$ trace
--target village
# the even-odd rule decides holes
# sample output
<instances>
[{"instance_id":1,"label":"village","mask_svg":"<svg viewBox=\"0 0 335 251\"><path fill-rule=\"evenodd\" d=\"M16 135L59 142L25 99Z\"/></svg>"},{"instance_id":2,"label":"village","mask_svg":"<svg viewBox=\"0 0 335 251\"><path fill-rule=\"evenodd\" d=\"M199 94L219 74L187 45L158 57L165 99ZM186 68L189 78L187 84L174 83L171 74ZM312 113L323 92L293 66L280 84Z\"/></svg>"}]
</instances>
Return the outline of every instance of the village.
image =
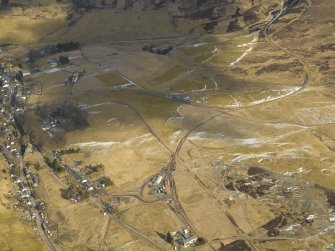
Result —
<instances>
[{"instance_id":1,"label":"village","mask_svg":"<svg viewBox=\"0 0 335 251\"><path fill-rule=\"evenodd\" d=\"M1 109L2 119L0 123L0 130L3 135L2 154L7 163L11 179L15 188L12 195L17 200L11 207L17 211L22 212L26 215L25 220L28 222L35 222L37 229L42 237L49 246L51 250L55 250L54 241L57 240L58 232L57 224L48 218L47 209L47 204L38 198L36 191L39 187L40 179L38 172L41 163L28 163L24 162L20 142L20 133L16 119L17 116L24 113L26 109L25 104L29 91L25 84L24 78L29 77L31 73L30 71L22 71L16 67L8 63L6 67L2 62L0 69L0 81L2 96L2 102ZM70 148L53 151L49 158L46 158L46 163L50 170L55 173L58 178L68 184L68 188L62 192L61 196L73 203L79 203L86 200L90 197L96 198L100 203L100 213L106 216L110 215L116 217L120 216L118 206L122 200L122 196L113 195L105 197L105 189L114 184L108 177L103 175L104 166L101 164L86 164L81 161L74 161L68 156L80 153L80 148ZM151 196L157 197L172 204L172 200L167 197L170 193L170 185L167 173L163 171L151 177L148 183ZM170 240L166 240L176 248L187 248L196 245L198 239L187 226L185 228L172 232L167 235ZM51 135L61 126L59 120L49 115L48 118L40 123L40 129L42 133L48 133ZM75 84L79 79L82 73L74 72L69 77L65 84L70 83ZM32 153L34 146L29 143L25 150Z\"/></svg>"},{"instance_id":2,"label":"village","mask_svg":"<svg viewBox=\"0 0 335 251\"><path fill-rule=\"evenodd\" d=\"M133 0L101 0L14 1L1 0L0 87L1 212L0 250L26 251L109 250L212 250L225 251L278 250L334 250L335 209L334 174L334 95L332 91L334 62L333 27L331 0L242 1L220 0L203 1ZM18 224L24 235L16 231Z\"/></svg>"},{"instance_id":3,"label":"village","mask_svg":"<svg viewBox=\"0 0 335 251\"><path fill-rule=\"evenodd\" d=\"M26 110L25 102L30 92L27 85L25 78L31 76L31 71L27 70L23 70L21 64L29 63L29 58L24 59L6 58L0 65L0 85L1 89L0 98L1 101L0 108L1 115L0 120L0 130L2 142L0 147L2 155L8 166L8 172L15 189L11 194L16 201L11 207L15 210L26 214L26 222L35 222L38 231L51 250L56 250L52 240L57 239L58 229L56 224L49 219L46 211L47 205L37 197L36 189L38 189L40 179L38 173L37 164L39 169L40 163L35 163L32 165L23 161L23 153L20 136L22 132L19 124L18 117L23 114ZM58 165L73 179L69 184L70 195L65 196L64 198L76 203L86 199L89 194L94 194L94 190L104 189L103 188L113 183L107 177L99 177L92 183L86 177L103 169L103 166L87 166L81 171L75 167L65 163L61 158L61 155L71 153L71 150L54 151L54 158ZM42 133L48 133L52 135L52 130L56 130L60 125L59 121L49 116L48 119L40 123L40 129ZM75 83L80 79L80 72L73 72L69 77L64 84ZM33 152L33 146L29 143L24 148L29 152ZM81 189L71 189L75 180L75 186ZM107 206L102 206L102 210L106 210Z\"/></svg>"},{"instance_id":4,"label":"village","mask_svg":"<svg viewBox=\"0 0 335 251\"><path fill-rule=\"evenodd\" d=\"M29 167L25 166L23 162L20 141L20 133L17 127L17 116L21 114L25 111L25 102L28 91L23 81L24 76L30 75L26 71L22 71L13 65L14 59L7 59L7 62L1 63L0 68L1 103L1 124L2 143L1 145L2 155L8 165L8 171L16 191L12 191L12 196L18 201L12 205L13 209L25 213L27 221L35 221L37 229L43 237L48 240L57 234L57 226L47 216L45 211L46 207L45 203L36 197L36 189L39 185L39 176L34 170Z\"/></svg>"}]
</instances>

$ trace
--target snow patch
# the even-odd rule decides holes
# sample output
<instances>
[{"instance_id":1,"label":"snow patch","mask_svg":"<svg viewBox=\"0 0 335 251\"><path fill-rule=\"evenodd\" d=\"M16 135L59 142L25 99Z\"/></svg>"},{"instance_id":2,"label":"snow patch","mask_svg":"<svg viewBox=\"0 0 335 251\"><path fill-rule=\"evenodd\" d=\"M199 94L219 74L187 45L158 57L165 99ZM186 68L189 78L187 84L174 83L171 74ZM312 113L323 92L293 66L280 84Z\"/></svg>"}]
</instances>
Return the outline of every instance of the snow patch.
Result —
<instances>
[{"instance_id":1,"label":"snow patch","mask_svg":"<svg viewBox=\"0 0 335 251\"><path fill-rule=\"evenodd\" d=\"M117 120L117 118L112 118L107 120L107 124L109 124L115 120Z\"/></svg>"},{"instance_id":2,"label":"snow patch","mask_svg":"<svg viewBox=\"0 0 335 251\"><path fill-rule=\"evenodd\" d=\"M104 103L100 103L91 105L85 104L79 106L83 109L88 109L97 107L105 105L108 105L112 103L110 102L106 102Z\"/></svg>"},{"instance_id":3,"label":"snow patch","mask_svg":"<svg viewBox=\"0 0 335 251\"><path fill-rule=\"evenodd\" d=\"M231 161L234 162L239 162L250 159L263 159L271 157L274 153L272 152L265 152L267 153L257 154L241 154L239 153L233 155L237 156L236 155L238 156L236 157Z\"/></svg>"},{"instance_id":4,"label":"snow patch","mask_svg":"<svg viewBox=\"0 0 335 251\"><path fill-rule=\"evenodd\" d=\"M193 47L198 47L208 44L206 43L202 42L204 43L198 43L190 45Z\"/></svg>"},{"instance_id":5,"label":"snow patch","mask_svg":"<svg viewBox=\"0 0 335 251\"><path fill-rule=\"evenodd\" d=\"M45 73L52 73L57 72L62 70L59 68L53 68L45 71L43 72Z\"/></svg>"},{"instance_id":6,"label":"snow patch","mask_svg":"<svg viewBox=\"0 0 335 251\"><path fill-rule=\"evenodd\" d=\"M154 139L152 135L148 133L138 137L133 138L123 142L114 141L104 142L95 142L97 141L86 142L71 144L71 147L88 148L107 148L113 146L131 146L136 144L137 145L150 141L154 140Z\"/></svg>"},{"instance_id":7,"label":"snow patch","mask_svg":"<svg viewBox=\"0 0 335 251\"><path fill-rule=\"evenodd\" d=\"M244 139L237 139L233 140L237 143L235 144L244 145L249 145L258 144L262 144L263 142L255 138L246 138Z\"/></svg>"},{"instance_id":8,"label":"snow patch","mask_svg":"<svg viewBox=\"0 0 335 251\"><path fill-rule=\"evenodd\" d=\"M230 68L231 67L238 63L252 51L254 46L257 42L258 40L258 33L254 34L254 39L250 42L245 44L239 45L237 46L240 47L250 47L246 50L245 50L243 54L233 62L230 64Z\"/></svg>"}]
</instances>

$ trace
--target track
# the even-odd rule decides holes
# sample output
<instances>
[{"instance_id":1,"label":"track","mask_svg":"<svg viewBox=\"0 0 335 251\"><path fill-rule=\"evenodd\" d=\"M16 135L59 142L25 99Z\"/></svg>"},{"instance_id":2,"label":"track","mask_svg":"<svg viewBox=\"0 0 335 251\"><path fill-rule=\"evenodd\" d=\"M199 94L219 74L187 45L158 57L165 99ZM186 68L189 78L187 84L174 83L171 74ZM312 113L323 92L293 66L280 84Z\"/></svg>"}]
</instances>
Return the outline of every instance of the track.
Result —
<instances>
[{"instance_id":1,"label":"track","mask_svg":"<svg viewBox=\"0 0 335 251\"><path fill-rule=\"evenodd\" d=\"M134 236L140 239L155 250L161 251L165 251L165 249L160 246L153 241L144 234L141 233L141 232L127 224L122 217L122 215L118 216L120 217L116 217L116 219L119 225L124 229L130 233Z\"/></svg>"},{"instance_id":2,"label":"track","mask_svg":"<svg viewBox=\"0 0 335 251\"><path fill-rule=\"evenodd\" d=\"M127 103L118 101L113 101L113 103L114 103L126 106L136 114L141 120L144 124L149 133L153 135L159 143L163 146L171 153L172 153L172 151L165 143L155 132L149 124L137 109L131 105Z\"/></svg>"},{"instance_id":3,"label":"track","mask_svg":"<svg viewBox=\"0 0 335 251\"><path fill-rule=\"evenodd\" d=\"M186 223L191 227L192 227L194 232L197 233L182 207L177 195L175 184L172 173L176 168L176 158L181 150L185 142L188 138L191 133L197 129L201 127L212 120L222 115L227 113L222 111L218 111L214 108L206 106L200 106L203 108L208 109L206 108L214 109L219 113L207 119L196 125L187 132L180 140L169 162L164 170L170 180L172 195L172 197L177 205L178 210L175 210L175 213ZM279 19L279 18L287 9L282 9L277 16L274 16L264 28L264 32L269 42L276 48L281 50L286 53L290 56L294 58L302 64L305 70L305 74L304 81L302 82L298 91L282 98L284 98L293 95L300 91L306 87L311 78L311 71L309 66L307 62L296 55L285 49L276 44L269 36L268 31L272 24ZM248 237L244 240L259 240L262 238L252 237ZM251 229L254 230L254 228L250 225L244 206L245 217ZM310 5L310 3L299 16L300 17ZM203 189L207 190L198 182L198 183ZM265 103L261 103L256 105L261 105Z\"/></svg>"},{"instance_id":4,"label":"track","mask_svg":"<svg viewBox=\"0 0 335 251\"><path fill-rule=\"evenodd\" d=\"M199 123L186 132L186 133L179 141L174 150L171 150L159 136L155 132L139 111L129 104L124 102L112 101L115 103L126 106L138 116L144 124L146 128L157 140L165 148L172 154L170 160L162 170L170 181L171 187L171 196L176 205L174 211L180 220L186 225L190 226L197 235L197 231L191 221L188 217L179 200L174 179L172 174L175 170L177 165L177 158L185 143L193 132L220 116L225 115L249 121L250 122L262 123L264 122L244 118L235 115L228 112L228 110L235 110L238 108L230 109L200 104L192 102L190 103L173 98L164 93L160 93L149 90L134 82L138 89L127 89L113 90L113 92L121 91L130 92L168 99L172 101L187 105L212 111L216 113L216 114ZM285 96L280 99L293 95L300 91L306 87L311 78L311 69L307 62L297 55L280 46L274 41L272 37L275 33L269 34L269 30L272 24L277 21L284 12L283 9L278 15L273 17L265 27L264 32L269 43L278 49L279 49L298 61L303 65L305 72L304 81L300 83L300 87L298 91L289 95ZM117 217L117 221L121 227L143 241L156 250L165 250L139 231L127 224L122 217ZM113 196L133 197L144 203L155 203L161 201L160 199L149 201L143 199L142 192L141 195L131 194L118 194ZM191 172L192 177L206 193L213 197L198 177ZM241 231L237 238L247 240L265 240L260 238L247 236ZM100 250L101 250L106 238L107 232L111 223L111 219L109 219L104 237L100 245ZM134 41L119 41L113 43L121 43L144 42L150 40L138 40ZM241 107L243 108L262 105L271 102L278 101L279 98L274 100L249 106ZM208 245L218 242L224 239L210 240ZM88 62L90 61L81 50L82 57ZM178 39L176 38L159 38L158 41L173 39ZM234 219L226 210L225 211L229 219ZM296 19L291 21L288 25L292 23L300 17L304 13L301 13ZM118 73L131 83L133 82L120 73ZM294 126L306 126L298 124ZM267 238L272 240L276 238ZM282 122L273 122L276 123L284 123ZM285 238L277 238L281 240ZM149 41L156 41L153 39ZM228 239L234 238L233 236ZM310 6L309 4L306 9Z\"/></svg>"},{"instance_id":5,"label":"track","mask_svg":"<svg viewBox=\"0 0 335 251\"><path fill-rule=\"evenodd\" d=\"M289 95L276 99L253 105L229 109L228 108L211 106L203 104L199 104L194 102L186 102L173 98L167 94L155 92L144 88L140 85L135 84L139 89L127 89L113 90L113 92L124 91L158 97L183 104L215 112L216 114L199 123L191 128L186 133L179 141L174 150L170 149L160 137L155 132L139 111L129 104L122 102L113 101L113 102L126 106L138 116L144 124L146 128L157 140L165 148L172 154L170 160L162 170L170 181L171 187L171 196L177 206L174 211L180 220L185 224L191 227L195 233L198 233L191 221L188 217L180 202L177 192L175 182L173 176L173 171L175 171L177 166L177 158L189 136L195 131L221 115L225 115L257 123L264 123L264 122L243 118L228 112L229 111L244 108L263 105L270 102L274 102L295 94L304 89L308 84L312 77L311 68L307 62L298 55L278 45L273 38L274 34L284 27L280 28L271 34L269 32L271 25L277 21L285 11L284 9L267 23L263 31L268 42L274 47L282 51L299 62L304 67L304 80L299 85L299 89L295 92ZM127 224L121 216L116 218L116 219L120 226L138 238L142 240L155 250L165 250L149 238L144 234ZM241 235L220 239L210 240L207 244L211 247L210 245L228 239L242 239L250 241L257 240L272 240L276 239L281 240L292 239L290 238L261 238L248 236L241 232ZM154 41L166 41L172 39L180 39L180 37L163 38L161 38L146 40L148 39L142 39L127 41L117 41L108 44L141 42ZM132 197L137 199L144 203L155 203L161 201L161 199L150 201L143 200L143 196L134 194L114 194L114 196ZM196 175L191 172L192 177L198 184L208 194L216 200L210 192ZM109 218L105 234L100 245L99 250L102 250L102 245L104 245L108 230L111 223L111 218ZM285 25L286 27L298 19L306 10L311 4L310 0L308 5L298 17ZM88 62L91 62L82 51L81 52L82 57ZM228 217L233 219L231 215L225 211ZM307 125L291 124L295 126L305 126ZM277 124L282 122L272 122ZM133 82L131 80L127 79L129 82ZM245 216L247 220L247 216L245 212Z\"/></svg>"},{"instance_id":6,"label":"track","mask_svg":"<svg viewBox=\"0 0 335 251\"><path fill-rule=\"evenodd\" d=\"M106 242L107 235L110 228L111 222L112 222L112 218L113 217L109 216L105 232L102 240L99 246L99 251L105 250L105 248L108 248Z\"/></svg>"},{"instance_id":7,"label":"track","mask_svg":"<svg viewBox=\"0 0 335 251\"><path fill-rule=\"evenodd\" d=\"M161 202L161 199L147 200L143 199L143 196L135 194L129 194L131 193L127 194L128 193L124 194L120 194L109 193L105 194L104 194L100 197L107 197L111 196L122 197L129 197L134 198L144 203L149 204Z\"/></svg>"},{"instance_id":8,"label":"track","mask_svg":"<svg viewBox=\"0 0 335 251\"><path fill-rule=\"evenodd\" d=\"M284 28L290 25L299 19L306 11L312 5L312 1L310 0L305 0L307 1L307 5L299 15L294 19L285 25L282 26L276 30L272 33L269 33L269 30L272 24L279 19L280 16L285 13L287 9L285 8L280 11L278 15L273 17L273 18L265 27L263 31L268 42L274 47L282 51L288 55L296 60L303 66L305 73L304 81L301 83L300 88L298 91L290 95L293 95L302 90L306 87L308 83L311 79L311 68L307 61L295 53L292 52L285 48L284 48L277 44L273 37L275 34Z\"/></svg>"}]
</instances>

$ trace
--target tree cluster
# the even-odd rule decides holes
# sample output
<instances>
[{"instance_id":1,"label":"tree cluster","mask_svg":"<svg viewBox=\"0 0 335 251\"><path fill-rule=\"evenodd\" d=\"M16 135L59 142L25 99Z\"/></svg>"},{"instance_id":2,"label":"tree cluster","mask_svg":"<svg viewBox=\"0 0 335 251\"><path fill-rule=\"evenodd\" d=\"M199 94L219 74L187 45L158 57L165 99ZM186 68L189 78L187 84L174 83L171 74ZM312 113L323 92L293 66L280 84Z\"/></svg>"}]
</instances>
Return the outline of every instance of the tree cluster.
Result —
<instances>
[{"instance_id":1,"label":"tree cluster","mask_svg":"<svg viewBox=\"0 0 335 251\"><path fill-rule=\"evenodd\" d=\"M5 7L8 6L9 2L9 0L1 0L1 6Z\"/></svg>"},{"instance_id":2,"label":"tree cluster","mask_svg":"<svg viewBox=\"0 0 335 251\"><path fill-rule=\"evenodd\" d=\"M49 45L43 48L39 49L32 49L28 52L27 57L31 60L29 61L33 62L37 59L48 55L53 54L64 52L67 52L79 49L80 48L80 44L78 42L74 42L72 41L70 42L60 43ZM61 60L65 60L63 61L65 62L69 59L66 57L65 57Z\"/></svg>"},{"instance_id":3,"label":"tree cluster","mask_svg":"<svg viewBox=\"0 0 335 251\"><path fill-rule=\"evenodd\" d=\"M79 200L84 200L88 198L89 196L89 194L84 188L72 185L66 189L61 189L61 194L62 198L69 200L73 197L71 196L76 196L81 199Z\"/></svg>"},{"instance_id":4,"label":"tree cluster","mask_svg":"<svg viewBox=\"0 0 335 251\"><path fill-rule=\"evenodd\" d=\"M59 173L64 171L65 170L63 166L62 167L56 159L54 159L51 161L50 159L46 158L45 161L48 166L56 173Z\"/></svg>"},{"instance_id":5,"label":"tree cluster","mask_svg":"<svg viewBox=\"0 0 335 251\"><path fill-rule=\"evenodd\" d=\"M70 149L62 150L59 151L61 155L68 154L79 153L80 152L80 148L74 149L76 148L68 148Z\"/></svg>"},{"instance_id":6,"label":"tree cluster","mask_svg":"<svg viewBox=\"0 0 335 251\"><path fill-rule=\"evenodd\" d=\"M85 129L88 125L88 113L78 107L68 104L63 104L55 109L51 112L50 116L57 119L60 123L61 127L66 131L70 131L78 129Z\"/></svg>"},{"instance_id":7,"label":"tree cluster","mask_svg":"<svg viewBox=\"0 0 335 251\"><path fill-rule=\"evenodd\" d=\"M107 187L108 186L112 186L114 184L111 180L110 178L106 177L102 177L99 181L101 185L103 185Z\"/></svg>"},{"instance_id":8,"label":"tree cluster","mask_svg":"<svg viewBox=\"0 0 335 251\"><path fill-rule=\"evenodd\" d=\"M80 48L80 44L78 42L74 42L70 41L72 42L58 43L53 45L48 48L51 54L55 54L58 53L71 51L76 50Z\"/></svg>"},{"instance_id":9,"label":"tree cluster","mask_svg":"<svg viewBox=\"0 0 335 251\"><path fill-rule=\"evenodd\" d=\"M89 175L95 172L99 172L102 168L103 169L104 166L102 164L99 164L95 165L85 165L86 175Z\"/></svg>"},{"instance_id":10,"label":"tree cluster","mask_svg":"<svg viewBox=\"0 0 335 251\"><path fill-rule=\"evenodd\" d=\"M169 231L166 236L166 242L171 243L169 244L174 244L174 239Z\"/></svg>"},{"instance_id":11,"label":"tree cluster","mask_svg":"<svg viewBox=\"0 0 335 251\"><path fill-rule=\"evenodd\" d=\"M64 65L69 63L70 61L68 57L69 56L60 56L58 62L59 65Z\"/></svg>"},{"instance_id":12,"label":"tree cluster","mask_svg":"<svg viewBox=\"0 0 335 251\"><path fill-rule=\"evenodd\" d=\"M150 44L152 45L145 45L142 49L143 51L147 51L153 53L161 55L166 55L172 51L173 49L173 47L169 45L170 46L160 47L155 47L157 46Z\"/></svg>"},{"instance_id":13,"label":"tree cluster","mask_svg":"<svg viewBox=\"0 0 335 251\"><path fill-rule=\"evenodd\" d=\"M82 8L91 9L96 7L96 1L92 0L72 0L72 3L78 8Z\"/></svg>"},{"instance_id":14,"label":"tree cluster","mask_svg":"<svg viewBox=\"0 0 335 251\"><path fill-rule=\"evenodd\" d=\"M20 82L22 83L23 81L23 72L22 71L18 71L17 73L16 71L15 79Z\"/></svg>"},{"instance_id":15,"label":"tree cluster","mask_svg":"<svg viewBox=\"0 0 335 251\"><path fill-rule=\"evenodd\" d=\"M65 134L60 131L58 132L52 137L48 134L43 132L40 122L41 118L35 113L31 111L26 111L22 114L20 114L15 117L15 123L21 134L24 135L22 145L26 144L29 142L37 148L35 149L41 150L52 147L58 147L62 145L66 142Z\"/></svg>"},{"instance_id":16,"label":"tree cluster","mask_svg":"<svg viewBox=\"0 0 335 251\"><path fill-rule=\"evenodd\" d=\"M203 24L203 28L206 32L210 33L214 31L215 27L218 25L218 21L217 20L213 20L215 21L212 21L208 23ZM229 27L228 30L230 29Z\"/></svg>"}]
</instances>

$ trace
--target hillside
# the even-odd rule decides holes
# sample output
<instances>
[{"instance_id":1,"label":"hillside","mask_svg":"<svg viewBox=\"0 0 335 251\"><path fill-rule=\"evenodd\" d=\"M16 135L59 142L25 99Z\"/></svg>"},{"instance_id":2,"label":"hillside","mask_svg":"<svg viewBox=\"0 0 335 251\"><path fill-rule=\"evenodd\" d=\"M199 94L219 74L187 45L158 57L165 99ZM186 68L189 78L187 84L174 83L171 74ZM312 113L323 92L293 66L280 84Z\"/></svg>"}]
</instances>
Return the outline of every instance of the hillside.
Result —
<instances>
[{"instance_id":1,"label":"hillside","mask_svg":"<svg viewBox=\"0 0 335 251\"><path fill-rule=\"evenodd\" d=\"M332 0L288 0L283 3L278 0L61 0L54 1L33 0L2 1L0 13L0 55L1 107L0 126L2 153L0 221L9 226L13 221L17 227L6 247L21 250L35 248L42 250L42 240L48 250L143 250L294 251L298 250L319 251L334 249L335 205L334 163L335 159L334 100L334 65L335 5ZM25 236L26 244L14 243L15 236ZM27 195L28 186L32 193Z\"/></svg>"}]
</instances>

